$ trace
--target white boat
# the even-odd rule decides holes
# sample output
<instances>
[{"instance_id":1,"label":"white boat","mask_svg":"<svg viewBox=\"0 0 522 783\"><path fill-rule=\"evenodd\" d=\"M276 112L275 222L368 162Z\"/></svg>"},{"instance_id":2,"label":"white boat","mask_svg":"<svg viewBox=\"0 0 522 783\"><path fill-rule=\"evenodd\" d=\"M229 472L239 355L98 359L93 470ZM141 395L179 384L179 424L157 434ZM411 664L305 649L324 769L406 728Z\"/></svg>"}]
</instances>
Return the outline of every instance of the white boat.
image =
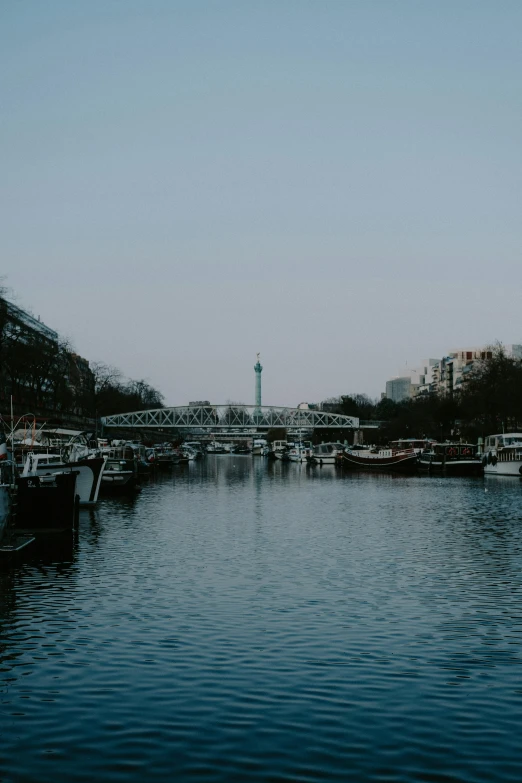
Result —
<instances>
[{"instance_id":1,"label":"white boat","mask_svg":"<svg viewBox=\"0 0 522 783\"><path fill-rule=\"evenodd\" d=\"M310 456L310 462L321 465L326 464L336 464L338 455L344 452L345 448L343 444L339 442L330 442L326 443L322 443L315 446L311 455Z\"/></svg>"},{"instance_id":2,"label":"white boat","mask_svg":"<svg viewBox=\"0 0 522 783\"><path fill-rule=\"evenodd\" d=\"M484 453L482 459L485 475L522 476L522 433L504 433L486 437L484 447Z\"/></svg>"},{"instance_id":3,"label":"white boat","mask_svg":"<svg viewBox=\"0 0 522 783\"><path fill-rule=\"evenodd\" d=\"M312 446L311 442L298 442L293 445L289 450L287 454L289 460L293 462L300 462L298 463L306 462L310 457L312 453Z\"/></svg>"},{"instance_id":4,"label":"white boat","mask_svg":"<svg viewBox=\"0 0 522 783\"><path fill-rule=\"evenodd\" d=\"M199 459L203 457L205 453L199 441L186 441L183 445L183 450L189 450L194 453L193 459Z\"/></svg>"},{"instance_id":5,"label":"white boat","mask_svg":"<svg viewBox=\"0 0 522 783\"><path fill-rule=\"evenodd\" d=\"M194 461L200 458L201 454L192 447L185 444L182 449L183 455L190 461Z\"/></svg>"},{"instance_id":6,"label":"white boat","mask_svg":"<svg viewBox=\"0 0 522 783\"><path fill-rule=\"evenodd\" d=\"M22 476L37 476L44 480L48 476L50 482L54 481L54 476L58 473L77 472L76 492L80 497L80 505L93 506L97 501L105 465L105 459L101 457L85 457L70 462L63 459L61 454L44 453L38 454L30 452L27 456L23 467Z\"/></svg>"},{"instance_id":7,"label":"white boat","mask_svg":"<svg viewBox=\"0 0 522 783\"><path fill-rule=\"evenodd\" d=\"M280 440L275 440L272 445L272 453L275 458L282 460L287 454L289 450L293 445L286 441Z\"/></svg>"},{"instance_id":8,"label":"white boat","mask_svg":"<svg viewBox=\"0 0 522 783\"><path fill-rule=\"evenodd\" d=\"M207 447L207 454L217 454L219 455L229 453L229 449L228 449L222 444L216 441L212 441L214 442L209 443Z\"/></svg>"},{"instance_id":9,"label":"white boat","mask_svg":"<svg viewBox=\"0 0 522 783\"><path fill-rule=\"evenodd\" d=\"M253 440L252 449L252 455L257 456L261 456L265 455L267 448L268 443L266 439L259 438Z\"/></svg>"}]
</instances>

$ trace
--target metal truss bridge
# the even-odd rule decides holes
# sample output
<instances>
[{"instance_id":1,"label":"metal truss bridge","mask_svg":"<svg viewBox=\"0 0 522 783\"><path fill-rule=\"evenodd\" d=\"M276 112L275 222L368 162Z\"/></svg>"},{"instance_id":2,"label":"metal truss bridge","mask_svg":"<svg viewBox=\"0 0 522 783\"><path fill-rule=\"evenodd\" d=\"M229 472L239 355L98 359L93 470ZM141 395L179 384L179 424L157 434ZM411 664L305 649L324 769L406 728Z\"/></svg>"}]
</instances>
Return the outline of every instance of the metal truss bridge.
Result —
<instances>
[{"instance_id":1,"label":"metal truss bridge","mask_svg":"<svg viewBox=\"0 0 522 783\"><path fill-rule=\"evenodd\" d=\"M274 428L299 429L359 429L359 418L347 416L317 410L283 407L254 406L225 404L225 405L188 406L164 408L111 415L102 418L103 427L124 428L212 430L226 431L231 430L253 431Z\"/></svg>"}]
</instances>

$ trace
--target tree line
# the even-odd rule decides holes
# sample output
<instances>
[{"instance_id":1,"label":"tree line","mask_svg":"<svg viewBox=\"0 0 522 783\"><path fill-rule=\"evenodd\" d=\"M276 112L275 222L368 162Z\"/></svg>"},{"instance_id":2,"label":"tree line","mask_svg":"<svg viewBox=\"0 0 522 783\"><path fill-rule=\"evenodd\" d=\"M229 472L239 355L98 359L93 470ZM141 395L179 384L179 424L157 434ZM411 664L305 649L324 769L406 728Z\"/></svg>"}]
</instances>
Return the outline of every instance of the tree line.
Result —
<instances>
[{"instance_id":1,"label":"tree line","mask_svg":"<svg viewBox=\"0 0 522 783\"><path fill-rule=\"evenodd\" d=\"M431 438L441 441L455 439L477 443L477 438L504 431L516 431L522 427L522 361L507 355L503 345L498 343L489 350L491 357L474 361L459 390L443 394L429 394L398 402L389 399L373 400L365 394L344 395L326 400L320 405L324 409L364 420L378 420L386 423L378 430L372 431L371 439L379 443L406 437Z\"/></svg>"},{"instance_id":2,"label":"tree line","mask_svg":"<svg viewBox=\"0 0 522 783\"><path fill-rule=\"evenodd\" d=\"M101 362L92 362L91 367L94 378L94 395L93 399L96 417L138 410L163 407L164 397L160 392L144 380L125 379L119 369Z\"/></svg>"}]
</instances>

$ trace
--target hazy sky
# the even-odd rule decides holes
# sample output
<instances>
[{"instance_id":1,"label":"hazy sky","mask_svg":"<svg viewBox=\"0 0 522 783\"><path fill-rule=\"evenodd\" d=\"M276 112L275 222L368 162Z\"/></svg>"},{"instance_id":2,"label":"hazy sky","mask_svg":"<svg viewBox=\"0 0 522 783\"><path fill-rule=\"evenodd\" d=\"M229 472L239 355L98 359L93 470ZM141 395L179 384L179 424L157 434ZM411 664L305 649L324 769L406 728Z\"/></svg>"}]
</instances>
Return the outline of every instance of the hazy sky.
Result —
<instances>
[{"instance_id":1,"label":"hazy sky","mask_svg":"<svg viewBox=\"0 0 522 783\"><path fill-rule=\"evenodd\" d=\"M428 356L439 357L454 348L500 341L522 343L522 154L522 2L495 0L215 0L0 0L1 157L0 196L2 272L23 305L71 340L84 357L114 364L131 377L147 379L164 393L169 405L194 399L254 401L254 354L261 352L264 404L295 404L353 391L379 395L388 377Z\"/></svg>"}]
</instances>

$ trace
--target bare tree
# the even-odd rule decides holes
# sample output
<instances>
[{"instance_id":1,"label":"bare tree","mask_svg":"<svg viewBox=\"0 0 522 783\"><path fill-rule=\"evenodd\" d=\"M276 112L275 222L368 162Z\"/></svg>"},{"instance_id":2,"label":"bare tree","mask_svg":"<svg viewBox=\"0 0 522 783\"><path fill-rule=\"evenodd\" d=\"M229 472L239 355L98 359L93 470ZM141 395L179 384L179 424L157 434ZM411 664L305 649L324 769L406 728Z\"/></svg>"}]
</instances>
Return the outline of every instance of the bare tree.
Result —
<instances>
[{"instance_id":1,"label":"bare tree","mask_svg":"<svg viewBox=\"0 0 522 783\"><path fill-rule=\"evenodd\" d=\"M94 376L94 384L95 394L99 394L108 388L118 386L120 385L123 377L121 371L112 365L109 365L103 362L90 362L90 368Z\"/></svg>"}]
</instances>

